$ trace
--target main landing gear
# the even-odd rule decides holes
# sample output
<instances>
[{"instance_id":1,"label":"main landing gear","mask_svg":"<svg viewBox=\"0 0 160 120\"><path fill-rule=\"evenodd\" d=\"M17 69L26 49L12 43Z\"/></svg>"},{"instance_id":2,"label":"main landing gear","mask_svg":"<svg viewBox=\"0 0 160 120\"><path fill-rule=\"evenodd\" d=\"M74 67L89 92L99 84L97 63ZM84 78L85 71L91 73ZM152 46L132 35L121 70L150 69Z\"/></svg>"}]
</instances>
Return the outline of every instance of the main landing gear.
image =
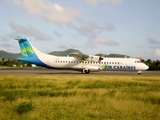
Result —
<instances>
[{"instance_id":1,"label":"main landing gear","mask_svg":"<svg viewBox=\"0 0 160 120\"><path fill-rule=\"evenodd\" d=\"M90 72L89 68L88 70L86 69L85 69L80 72L83 74L89 74Z\"/></svg>"},{"instance_id":2,"label":"main landing gear","mask_svg":"<svg viewBox=\"0 0 160 120\"><path fill-rule=\"evenodd\" d=\"M138 71L138 75L141 75L141 71Z\"/></svg>"}]
</instances>

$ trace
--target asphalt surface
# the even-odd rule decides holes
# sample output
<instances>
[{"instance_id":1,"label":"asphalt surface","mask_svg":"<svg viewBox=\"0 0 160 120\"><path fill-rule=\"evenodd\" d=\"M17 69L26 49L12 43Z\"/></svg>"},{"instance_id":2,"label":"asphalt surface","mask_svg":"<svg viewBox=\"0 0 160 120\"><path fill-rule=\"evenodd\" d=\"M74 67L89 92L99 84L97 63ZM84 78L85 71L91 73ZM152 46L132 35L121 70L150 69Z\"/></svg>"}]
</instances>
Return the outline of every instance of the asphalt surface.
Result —
<instances>
[{"instance_id":1,"label":"asphalt surface","mask_svg":"<svg viewBox=\"0 0 160 120\"><path fill-rule=\"evenodd\" d=\"M40 69L24 68L0 68L0 74L80 74L82 73L78 71L68 70L63 70L47 69ZM112 75L137 75L137 71L101 71L99 72L92 72L89 74L97 74ZM160 76L160 71L142 71L142 75L153 75Z\"/></svg>"}]
</instances>

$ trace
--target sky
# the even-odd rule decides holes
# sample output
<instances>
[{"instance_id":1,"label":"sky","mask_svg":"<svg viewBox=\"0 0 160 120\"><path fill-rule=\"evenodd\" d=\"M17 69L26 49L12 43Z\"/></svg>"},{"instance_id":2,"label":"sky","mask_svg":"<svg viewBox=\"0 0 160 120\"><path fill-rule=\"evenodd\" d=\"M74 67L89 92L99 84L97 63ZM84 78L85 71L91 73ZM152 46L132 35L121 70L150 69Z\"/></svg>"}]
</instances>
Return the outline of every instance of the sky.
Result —
<instances>
[{"instance_id":1,"label":"sky","mask_svg":"<svg viewBox=\"0 0 160 120\"><path fill-rule=\"evenodd\" d=\"M54 51L61 51L72 48L77 49L86 54L91 55L99 53L108 54L114 53L128 55L134 57L141 57L145 59L153 59L155 60L160 59L160 0L0 0L0 50L4 50L8 52L16 53L20 53L18 42L14 39L19 35L25 36L30 39L32 45L41 51L47 53Z\"/></svg>"}]
</instances>

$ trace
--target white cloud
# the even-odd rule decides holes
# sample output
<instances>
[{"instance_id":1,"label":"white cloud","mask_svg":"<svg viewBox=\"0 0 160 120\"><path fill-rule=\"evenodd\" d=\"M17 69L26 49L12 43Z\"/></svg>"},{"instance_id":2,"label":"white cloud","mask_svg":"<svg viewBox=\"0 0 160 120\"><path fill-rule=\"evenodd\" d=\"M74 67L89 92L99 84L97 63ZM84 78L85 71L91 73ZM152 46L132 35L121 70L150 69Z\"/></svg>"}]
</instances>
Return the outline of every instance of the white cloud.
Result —
<instances>
[{"instance_id":1,"label":"white cloud","mask_svg":"<svg viewBox=\"0 0 160 120\"><path fill-rule=\"evenodd\" d=\"M68 8L64 8L61 6L55 3L54 4L48 0L14 0L14 4L16 4L16 5L21 7L27 10L30 15L39 15L43 18L51 22L60 23L67 23L72 21L76 18L79 13L79 11L77 10L72 9Z\"/></svg>"},{"instance_id":2,"label":"white cloud","mask_svg":"<svg viewBox=\"0 0 160 120\"><path fill-rule=\"evenodd\" d=\"M61 34L56 31L53 32L56 36L61 37L63 35Z\"/></svg>"},{"instance_id":3,"label":"white cloud","mask_svg":"<svg viewBox=\"0 0 160 120\"><path fill-rule=\"evenodd\" d=\"M151 44L160 44L160 42L156 40L153 38L147 38L148 42Z\"/></svg>"},{"instance_id":4,"label":"white cloud","mask_svg":"<svg viewBox=\"0 0 160 120\"><path fill-rule=\"evenodd\" d=\"M88 4L95 5L97 5L101 3L107 3L118 4L122 3L123 0L85 0Z\"/></svg>"},{"instance_id":5,"label":"white cloud","mask_svg":"<svg viewBox=\"0 0 160 120\"><path fill-rule=\"evenodd\" d=\"M82 48L76 45L61 45L59 46L58 47L58 48L63 49L76 48L77 49L78 48Z\"/></svg>"},{"instance_id":6,"label":"white cloud","mask_svg":"<svg viewBox=\"0 0 160 120\"><path fill-rule=\"evenodd\" d=\"M34 27L32 26L27 26L29 27L22 26L14 22L12 22L9 24L10 26L13 30L13 32L9 34L9 37L12 38L16 37L18 35L24 35L33 37L37 40L46 40L50 39L50 35L44 33L38 30Z\"/></svg>"},{"instance_id":7,"label":"white cloud","mask_svg":"<svg viewBox=\"0 0 160 120\"><path fill-rule=\"evenodd\" d=\"M8 50L4 47L0 45L0 50L6 51Z\"/></svg>"},{"instance_id":8,"label":"white cloud","mask_svg":"<svg viewBox=\"0 0 160 120\"><path fill-rule=\"evenodd\" d=\"M0 41L4 42L8 42L9 40L6 36L2 36L0 40Z\"/></svg>"},{"instance_id":9,"label":"white cloud","mask_svg":"<svg viewBox=\"0 0 160 120\"><path fill-rule=\"evenodd\" d=\"M111 23L105 23L102 25L100 25L96 23L91 21L92 20L85 19L80 21L78 22L80 23L75 24L73 23L67 24L68 27L75 30L76 31L80 34L83 35L87 36L91 36L99 33L103 31L113 31L115 30L115 26Z\"/></svg>"},{"instance_id":10,"label":"white cloud","mask_svg":"<svg viewBox=\"0 0 160 120\"><path fill-rule=\"evenodd\" d=\"M0 46L0 50L9 51L13 52L16 48L17 49L17 47L15 47L12 43L8 42L9 43L3 42L5 43L1 43Z\"/></svg>"},{"instance_id":11,"label":"white cloud","mask_svg":"<svg viewBox=\"0 0 160 120\"><path fill-rule=\"evenodd\" d=\"M68 49L70 48L66 45L61 45L59 46L58 47L58 48L63 49Z\"/></svg>"},{"instance_id":12,"label":"white cloud","mask_svg":"<svg viewBox=\"0 0 160 120\"><path fill-rule=\"evenodd\" d=\"M113 40L108 38L109 39L102 37L95 37L93 38L94 37L90 38L90 39L87 44L87 47L92 48L98 47L96 46L98 45L102 45L111 46L115 46L119 45L119 43Z\"/></svg>"},{"instance_id":13,"label":"white cloud","mask_svg":"<svg viewBox=\"0 0 160 120\"><path fill-rule=\"evenodd\" d=\"M119 44L115 41L111 39L107 39L102 37L97 37L92 40L94 44L99 44L113 46L117 45Z\"/></svg>"},{"instance_id":14,"label":"white cloud","mask_svg":"<svg viewBox=\"0 0 160 120\"><path fill-rule=\"evenodd\" d=\"M155 55L159 57L160 57L160 49L156 49L155 51Z\"/></svg>"}]
</instances>

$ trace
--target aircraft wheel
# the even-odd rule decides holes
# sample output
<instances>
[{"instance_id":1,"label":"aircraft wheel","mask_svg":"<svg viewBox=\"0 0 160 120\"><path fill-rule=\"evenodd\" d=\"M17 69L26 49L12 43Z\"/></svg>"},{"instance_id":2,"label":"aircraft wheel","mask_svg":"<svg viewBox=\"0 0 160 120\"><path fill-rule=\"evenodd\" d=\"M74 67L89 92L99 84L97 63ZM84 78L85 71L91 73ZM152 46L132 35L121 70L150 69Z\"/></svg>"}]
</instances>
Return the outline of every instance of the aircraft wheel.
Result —
<instances>
[{"instance_id":1,"label":"aircraft wheel","mask_svg":"<svg viewBox=\"0 0 160 120\"><path fill-rule=\"evenodd\" d=\"M91 73L90 72L90 70L87 70L87 74Z\"/></svg>"},{"instance_id":2,"label":"aircraft wheel","mask_svg":"<svg viewBox=\"0 0 160 120\"><path fill-rule=\"evenodd\" d=\"M82 70L81 73L84 74L85 72L85 70Z\"/></svg>"},{"instance_id":3,"label":"aircraft wheel","mask_svg":"<svg viewBox=\"0 0 160 120\"><path fill-rule=\"evenodd\" d=\"M89 73L88 72L88 70L85 70L85 74Z\"/></svg>"},{"instance_id":4,"label":"aircraft wheel","mask_svg":"<svg viewBox=\"0 0 160 120\"><path fill-rule=\"evenodd\" d=\"M141 71L138 71L138 75L141 75Z\"/></svg>"},{"instance_id":5,"label":"aircraft wheel","mask_svg":"<svg viewBox=\"0 0 160 120\"><path fill-rule=\"evenodd\" d=\"M82 70L81 73L84 74L89 74L90 72L90 70Z\"/></svg>"}]
</instances>

